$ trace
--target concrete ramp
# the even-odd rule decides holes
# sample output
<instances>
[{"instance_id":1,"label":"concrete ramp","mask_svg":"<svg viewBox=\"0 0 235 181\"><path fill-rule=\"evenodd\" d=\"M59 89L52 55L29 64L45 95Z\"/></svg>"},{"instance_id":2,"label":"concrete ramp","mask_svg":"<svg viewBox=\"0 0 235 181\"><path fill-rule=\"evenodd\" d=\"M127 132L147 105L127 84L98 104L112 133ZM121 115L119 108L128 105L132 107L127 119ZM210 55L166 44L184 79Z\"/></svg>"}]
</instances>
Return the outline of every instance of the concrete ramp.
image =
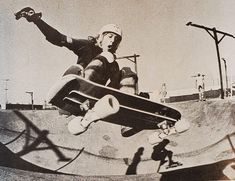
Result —
<instances>
[{"instance_id":1,"label":"concrete ramp","mask_svg":"<svg viewBox=\"0 0 235 181\"><path fill-rule=\"evenodd\" d=\"M37 166L31 163L24 160L19 157L14 153L9 150L6 146L1 143L0 144L0 166L13 168L23 170L35 172L46 173L55 173L57 172L47 169L46 169L42 167Z\"/></svg>"},{"instance_id":2,"label":"concrete ramp","mask_svg":"<svg viewBox=\"0 0 235 181\"><path fill-rule=\"evenodd\" d=\"M159 173L171 172L172 171L179 170L177 171L187 168L191 168L208 165L217 163L221 161L229 160L233 160L235 157L235 151L232 143L235 143L235 133L228 135L223 138L217 142L213 144L206 147L189 152L176 154L174 155L174 159L181 163L183 163L183 165L171 168L167 168L167 164L163 164L159 169Z\"/></svg>"},{"instance_id":3,"label":"concrete ramp","mask_svg":"<svg viewBox=\"0 0 235 181\"><path fill-rule=\"evenodd\" d=\"M202 168L212 172L214 167L219 168L216 172L222 178L228 178L223 171L228 165L233 164L234 154L234 141L235 121L235 103L230 100L211 100L203 102L188 102L173 104L171 106L177 108L182 114L183 118L189 121L191 125L190 130L184 133L173 135L168 137L169 142L165 147L166 150L173 152L173 160L183 162L182 166L171 169L166 169L166 163L160 166L160 161L167 158L153 159L155 145L150 145L147 140L148 135L154 130L148 130L140 132L133 136L128 138L123 138L120 133L120 126L100 121L96 123L86 132L79 136L70 135L67 130L66 125L72 117L69 118L59 115L57 111L5 111L1 110L0 115L1 142L19 157L35 165L51 170L64 173L88 176L94 175L98 176L122 176L128 174L138 174L140 178L143 174L147 178L146 174L156 180L162 175L162 179L181 173L186 179L189 173L197 175L198 170L202 171ZM218 178L215 173L206 178Z\"/></svg>"},{"instance_id":4,"label":"concrete ramp","mask_svg":"<svg viewBox=\"0 0 235 181\"><path fill-rule=\"evenodd\" d=\"M8 149L6 146L1 143L0 144L0 175L1 180L8 180L6 181L15 180L19 181L32 180L56 180L71 181L75 180L88 181L101 181L110 180L111 178L110 176L83 176L79 175L67 174L47 169L38 166L26 161L19 157ZM128 176L122 175L124 176L113 176L112 175L112 179L119 180L134 180L139 179L143 180L146 179L146 175L138 175ZM147 174L148 180L159 180L159 176L156 174Z\"/></svg>"},{"instance_id":5,"label":"concrete ramp","mask_svg":"<svg viewBox=\"0 0 235 181\"><path fill-rule=\"evenodd\" d=\"M204 102L193 102L179 103L175 106L182 112L183 118L191 122L191 127L189 131L184 133L180 135L169 137L171 146L169 148L173 151L175 159L183 163L183 166L167 170L161 167L160 171L164 172L173 170L186 168L215 163L224 160L231 159L235 157L235 151L234 147L235 139L235 103L231 100L211 100Z\"/></svg>"},{"instance_id":6,"label":"concrete ramp","mask_svg":"<svg viewBox=\"0 0 235 181\"><path fill-rule=\"evenodd\" d=\"M123 138L120 133L120 126L103 122L99 122L95 124L85 133L79 136L74 136L68 133L66 126L67 123L71 118L66 119L65 117L59 115L57 111L1 111L1 142L4 144L18 156L32 163L45 168L71 174L94 175L125 175L133 160L133 158L140 161L136 163L136 167L131 167L129 174L139 174L156 173L159 166L159 162L149 159L152 151L152 145L149 145L147 141L147 132L143 132L133 137L127 138ZM138 156L138 150L143 148L143 153ZM147 166L149 169L145 170Z\"/></svg>"}]
</instances>

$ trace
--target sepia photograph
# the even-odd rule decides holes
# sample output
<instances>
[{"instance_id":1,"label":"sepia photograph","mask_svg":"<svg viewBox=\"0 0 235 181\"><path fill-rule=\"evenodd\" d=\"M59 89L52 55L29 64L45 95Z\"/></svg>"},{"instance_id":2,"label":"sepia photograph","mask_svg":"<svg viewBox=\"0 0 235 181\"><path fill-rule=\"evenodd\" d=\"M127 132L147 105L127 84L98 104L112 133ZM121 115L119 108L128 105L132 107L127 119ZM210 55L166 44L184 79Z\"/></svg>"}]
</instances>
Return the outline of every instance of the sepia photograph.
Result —
<instances>
[{"instance_id":1,"label":"sepia photograph","mask_svg":"<svg viewBox=\"0 0 235 181\"><path fill-rule=\"evenodd\" d=\"M116 181L180 181L235 180L235 6L235 0L83 0L0 0L0 158L0 180L13 181L47 180Z\"/></svg>"}]
</instances>

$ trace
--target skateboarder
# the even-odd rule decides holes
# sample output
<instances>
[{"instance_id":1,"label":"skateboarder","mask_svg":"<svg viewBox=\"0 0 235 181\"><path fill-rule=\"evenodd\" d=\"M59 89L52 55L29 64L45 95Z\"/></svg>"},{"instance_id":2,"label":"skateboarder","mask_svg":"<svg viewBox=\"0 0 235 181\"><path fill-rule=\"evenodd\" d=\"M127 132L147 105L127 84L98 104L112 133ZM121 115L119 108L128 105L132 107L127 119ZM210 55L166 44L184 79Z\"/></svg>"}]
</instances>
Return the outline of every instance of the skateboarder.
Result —
<instances>
[{"instance_id":1,"label":"skateboarder","mask_svg":"<svg viewBox=\"0 0 235 181\"><path fill-rule=\"evenodd\" d=\"M205 88L204 79L205 75L203 75L199 73L198 73L196 77L195 75L196 79L196 85L199 95L199 101L205 101L204 92L205 92Z\"/></svg>"},{"instance_id":2,"label":"skateboarder","mask_svg":"<svg viewBox=\"0 0 235 181\"><path fill-rule=\"evenodd\" d=\"M41 18L43 13L36 13L31 7L26 7L21 10L15 14L17 20L23 17L29 22L33 22L45 36L47 41L57 46L62 47L66 47L78 56L77 64L70 67L65 71L64 75L71 74L81 75L87 79L106 86L107 81L110 80L108 86L119 89L129 83L129 77L135 77L124 69L120 71L118 64L115 60L116 56L115 54L122 39L122 31L117 25L113 24L108 24L101 28L99 32L97 37L88 37L88 39L77 39L69 37L61 33L49 25L43 20ZM87 121L82 124L81 133L85 131L88 127L91 122Z\"/></svg>"},{"instance_id":3,"label":"skateboarder","mask_svg":"<svg viewBox=\"0 0 235 181\"><path fill-rule=\"evenodd\" d=\"M88 79L101 84L105 85L109 77L111 81L109 85L114 88L119 88L120 77L119 66L115 60L116 56L115 54L118 47L122 39L122 31L117 25L113 24L108 24L101 28L99 32L97 37L88 37L88 39L77 39L69 37L61 33L49 25L43 20L41 18L43 13L36 13L31 7L26 7L20 11L15 14L17 20L23 16L29 22L33 22L45 36L47 41L57 46L62 47L66 47L78 56L77 64L71 66L63 75L71 74L84 75Z\"/></svg>"}]
</instances>

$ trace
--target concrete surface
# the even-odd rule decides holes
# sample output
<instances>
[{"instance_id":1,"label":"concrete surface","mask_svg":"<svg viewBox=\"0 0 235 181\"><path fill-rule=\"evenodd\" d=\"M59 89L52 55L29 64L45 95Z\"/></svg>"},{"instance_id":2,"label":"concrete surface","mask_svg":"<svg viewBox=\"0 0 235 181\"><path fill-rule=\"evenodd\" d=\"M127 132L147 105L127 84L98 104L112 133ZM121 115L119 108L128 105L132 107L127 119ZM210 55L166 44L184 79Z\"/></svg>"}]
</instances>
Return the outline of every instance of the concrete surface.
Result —
<instances>
[{"instance_id":1,"label":"concrete surface","mask_svg":"<svg viewBox=\"0 0 235 181\"><path fill-rule=\"evenodd\" d=\"M83 177L89 176L90 180L97 178L112 180L124 179L135 180L170 180L177 177L179 180L208 179L231 179L234 175L234 151L235 103L231 100L210 100L203 102L187 102L174 104L170 104L181 112L183 118L189 121L191 125L190 130L179 135L173 135L168 137L169 142L164 149L173 152L173 160L183 162L182 166L171 169L165 169L166 163L160 167L160 159L153 160L152 157L156 145L150 145L147 140L148 135L152 133L152 130L143 131L129 138L123 138L120 133L120 126L103 122L101 121L96 123L86 132L79 136L70 135L67 130L66 125L72 117L69 118L59 115L57 111L17 111L1 110L0 115L0 142L19 158L46 169L64 173L79 175ZM24 172L30 172L27 170L17 170L21 168L12 168L8 170L2 164L0 170L7 175L22 171L22 177L29 175L28 173L24 176ZM44 173L43 176L53 177L51 173ZM127 177L126 174L139 174Z\"/></svg>"}]
</instances>

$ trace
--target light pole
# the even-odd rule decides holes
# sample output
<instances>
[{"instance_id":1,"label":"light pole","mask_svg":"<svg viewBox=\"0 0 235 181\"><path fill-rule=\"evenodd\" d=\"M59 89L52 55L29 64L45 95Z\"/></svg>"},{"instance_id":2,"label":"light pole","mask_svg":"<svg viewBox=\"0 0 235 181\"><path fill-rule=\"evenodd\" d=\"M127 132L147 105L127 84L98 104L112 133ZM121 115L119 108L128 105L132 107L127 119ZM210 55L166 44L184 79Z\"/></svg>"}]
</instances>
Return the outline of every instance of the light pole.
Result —
<instances>
[{"instance_id":1,"label":"light pole","mask_svg":"<svg viewBox=\"0 0 235 181\"><path fill-rule=\"evenodd\" d=\"M8 99L8 81L10 81L10 79L3 79L1 80L5 81L5 90L4 88L5 92L5 109L7 109Z\"/></svg>"},{"instance_id":2,"label":"light pole","mask_svg":"<svg viewBox=\"0 0 235 181\"><path fill-rule=\"evenodd\" d=\"M189 22L185 25L187 26L191 26L199 28L206 30L213 39L214 39L216 47L218 61L219 69L220 78L221 92L221 99L225 99L224 98L223 81L222 76L221 63L219 50L219 46L218 46L219 44L225 36L229 36L230 37L235 38L234 36L225 32L223 32L215 29L217 28L213 27L215 28L210 28L200 25L194 24L191 22ZM222 36L219 40L217 34L221 34Z\"/></svg>"},{"instance_id":3,"label":"light pole","mask_svg":"<svg viewBox=\"0 0 235 181\"><path fill-rule=\"evenodd\" d=\"M138 78L137 60L137 57L140 57L140 55L137 55L135 54L131 56L126 56L116 58L118 59L126 59L134 63L135 65L135 71L137 75ZM135 93L138 94L139 90L138 89L138 83L137 81L135 89Z\"/></svg>"},{"instance_id":4,"label":"light pole","mask_svg":"<svg viewBox=\"0 0 235 181\"><path fill-rule=\"evenodd\" d=\"M8 102L8 93L7 95L8 88L8 84L7 84L9 80L10 82L10 79L5 79L5 95L6 105Z\"/></svg>"},{"instance_id":5,"label":"light pole","mask_svg":"<svg viewBox=\"0 0 235 181\"><path fill-rule=\"evenodd\" d=\"M34 111L34 105L33 96L33 92L31 91L26 91L26 93L30 94L31 98L32 111L33 109Z\"/></svg>"},{"instance_id":6,"label":"light pole","mask_svg":"<svg viewBox=\"0 0 235 181\"><path fill-rule=\"evenodd\" d=\"M225 69L226 83L226 98L228 95L228 81L227 68L226 60L223 58L222 59L224 62Z\"/></svg>"}]
</instances>

